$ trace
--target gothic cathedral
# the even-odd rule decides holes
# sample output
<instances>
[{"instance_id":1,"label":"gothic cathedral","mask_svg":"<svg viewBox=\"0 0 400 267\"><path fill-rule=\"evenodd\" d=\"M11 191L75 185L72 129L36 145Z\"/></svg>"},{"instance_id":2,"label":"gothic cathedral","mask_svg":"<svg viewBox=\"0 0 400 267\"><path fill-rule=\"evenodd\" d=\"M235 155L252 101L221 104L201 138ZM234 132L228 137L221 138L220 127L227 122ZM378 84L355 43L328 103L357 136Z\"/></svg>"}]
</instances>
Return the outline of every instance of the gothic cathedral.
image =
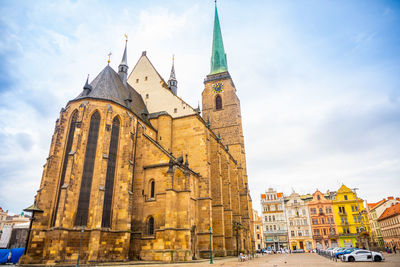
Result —
<instances>
[{"instance_id":1,"label":"gothic cathedral","mask_svg":"<svg viewBox=\"0 0 400 267\"><path fill-rule=\"evenodd\" d=\"M177 96L178 84L173 63L169 80L165 82L151 63L144 51L128 76L127 43L117 72L108 65L90 83L87 79L82 92L62 109L56 123L48 157L45 163L40 187L35 198L33 220L25 255L21 259L21 263L68 264L75 263L78 257L81 263L140 260L181 261L210 257L210 245L215 256L225 256L254 250L254 239L251 221L252 205L248 184L240 105L234 84L229 73L216 6L210 74L205 77L202 98L202 112L197 108L193 108Z\"/></svg>"}]
</instances>

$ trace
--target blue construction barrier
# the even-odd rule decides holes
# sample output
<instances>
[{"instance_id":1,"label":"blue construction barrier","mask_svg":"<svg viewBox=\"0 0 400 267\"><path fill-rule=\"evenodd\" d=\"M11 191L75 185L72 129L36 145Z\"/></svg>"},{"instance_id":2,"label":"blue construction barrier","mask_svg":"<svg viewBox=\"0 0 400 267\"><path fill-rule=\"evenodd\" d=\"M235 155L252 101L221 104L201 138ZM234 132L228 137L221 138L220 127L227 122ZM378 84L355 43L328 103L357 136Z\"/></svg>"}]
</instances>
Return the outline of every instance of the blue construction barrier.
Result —
<instances>
[{"instance_id":1,"label":"blue construction barrier","mask_svg":"<svg viewBox=\"0 0 400 267\"><path fill-rule=\"evenodd\" d=\"M10 251L10 249L0 249L0 264L6 263L8 262L8 258Z\"/></svg>"},{"instance_id":2,"label":"blue construction barrier","mask_svg":"<svg viewBox=\"0 0 400 267\"><path fill-rule=\"evenodd\" d=\"M14 263L18 263L18 262L20 258L24 253L24 248L13 248L11 251L11 261L9 262Z\"/></svg>"}]
</instances>

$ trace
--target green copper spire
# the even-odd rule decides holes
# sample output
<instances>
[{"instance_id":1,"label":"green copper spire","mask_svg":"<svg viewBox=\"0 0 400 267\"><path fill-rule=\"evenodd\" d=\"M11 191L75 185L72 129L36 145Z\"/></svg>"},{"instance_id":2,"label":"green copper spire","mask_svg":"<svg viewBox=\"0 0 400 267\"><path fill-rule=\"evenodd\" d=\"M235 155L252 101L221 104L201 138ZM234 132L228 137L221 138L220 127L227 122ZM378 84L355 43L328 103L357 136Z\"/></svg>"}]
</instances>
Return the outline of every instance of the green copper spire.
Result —
<instances>
[{"instance_id":1,"label":"green copper spire","mask_svg":"<svg viewBox=\"0 0 400 267\"><path fill-rule=\"evenodd\" d=\"M225 72L228 70L227 66L227 62L226 55L224 49L221 31L220 26L216 3L215 6L215 16L214 20L213 41L212 50L211 65L211 69L210 74L214 74L218 73Z\"/></svg>"}]
</instances>

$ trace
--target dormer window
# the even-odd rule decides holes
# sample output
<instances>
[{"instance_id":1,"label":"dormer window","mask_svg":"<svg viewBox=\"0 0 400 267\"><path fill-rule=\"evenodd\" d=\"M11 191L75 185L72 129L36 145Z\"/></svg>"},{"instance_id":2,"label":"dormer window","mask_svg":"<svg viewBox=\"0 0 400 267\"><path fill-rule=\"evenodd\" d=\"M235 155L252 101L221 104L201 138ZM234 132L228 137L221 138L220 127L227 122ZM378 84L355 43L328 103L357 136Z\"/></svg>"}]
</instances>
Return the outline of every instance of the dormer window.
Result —
<instances>
[{"instance_id":1,"label":"dormer window","mask_svg":"<svg viewBox=\"0 0 400 267\"><path fill-rule=\"evenodd\" d=\"M139 79L136 79L136 83L140 82L139 81Z\"/></svg>"}]
</instances>

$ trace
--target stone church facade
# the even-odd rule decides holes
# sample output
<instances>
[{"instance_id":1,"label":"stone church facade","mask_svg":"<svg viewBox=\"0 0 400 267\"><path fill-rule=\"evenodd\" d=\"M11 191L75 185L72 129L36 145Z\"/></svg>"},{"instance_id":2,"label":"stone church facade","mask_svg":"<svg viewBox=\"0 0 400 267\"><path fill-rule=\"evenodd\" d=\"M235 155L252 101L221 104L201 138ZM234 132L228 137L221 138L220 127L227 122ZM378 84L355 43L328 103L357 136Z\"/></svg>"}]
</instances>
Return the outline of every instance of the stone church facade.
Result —
<instances>
[{"instance_id":1,"label":"stone church facade","mask_svg":"<svg viewBox=\"0 0 400 267\"><path fill-rule=\"evenodd\" d=\"M228 72L217 11L215 7L214 35L211 71L204 81L205 86L202 96L202 114L199 108L193 108L177 96L177 82L173 65L169 81L165 83L144 52L128 78L127 46L117 73L108 64L92 82L87 81L82 92L62 109L56 123L48 158L45 163L40 187L35 198L35 203L43 212L35 212L26 253L20 262L53 264L76 262L79 253L81 263L136 260L183 261L210 257L210 244L215 256L235 255L239 252L250 252L255 248L251 221L252 205L248 184L240 106L235 86ZM213 237L210 242L210 229Z\"/></svg>"}]
</instances>

